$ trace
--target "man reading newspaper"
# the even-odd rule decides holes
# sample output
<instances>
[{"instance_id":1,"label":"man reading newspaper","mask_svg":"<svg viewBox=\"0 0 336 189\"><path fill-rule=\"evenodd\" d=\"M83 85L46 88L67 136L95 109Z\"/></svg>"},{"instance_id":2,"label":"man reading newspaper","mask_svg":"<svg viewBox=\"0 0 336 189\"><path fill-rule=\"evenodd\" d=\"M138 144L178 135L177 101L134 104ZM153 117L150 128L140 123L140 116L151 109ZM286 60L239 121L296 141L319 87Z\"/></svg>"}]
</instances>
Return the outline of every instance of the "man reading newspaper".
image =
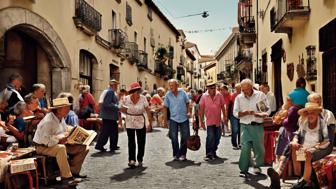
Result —
<instances>
[{"instance_id":1,"label":"man reading newspaper","mask_svg":"<svg viewBox=\"0 0 336 189\"><path fill-rule=\"evenodd\" d=\"M82 180L77 178L85 178L87 175L80 175L80 170L85 158L89 151L89 147L87 145L67 144L69 133L67 130L67 126L64 120L64 118L68 113L70 109L70 104L67 98L57 98L53 100L53 105L51 108L52 111L45 116L40 122L37 127L37 129L33 139L36 147L36 152L39 154L51 156L56 157L57 163L59 167L60 171L60 175L63 182L71 186L75 185ZM72 160L68 162L68 154L71 154Z\"/></svg>"}]
</instances>

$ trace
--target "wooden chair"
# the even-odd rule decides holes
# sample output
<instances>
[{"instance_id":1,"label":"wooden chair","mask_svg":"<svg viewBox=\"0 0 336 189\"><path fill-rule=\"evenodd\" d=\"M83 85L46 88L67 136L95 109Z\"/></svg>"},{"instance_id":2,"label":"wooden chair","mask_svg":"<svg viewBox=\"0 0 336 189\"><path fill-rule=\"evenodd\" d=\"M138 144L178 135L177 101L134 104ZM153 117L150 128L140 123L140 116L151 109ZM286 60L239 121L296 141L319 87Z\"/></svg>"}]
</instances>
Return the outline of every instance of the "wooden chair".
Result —
<instances>
[{"instance_id":1,"label":"wooden chair","mask_svg":"<svg viewBox=\"0 0 336 189\"><path fill-rule=\"evenodd\" d=\"M39 178L43 180L45 185L48 185L48 181L53 180L51 179L55 180L58 175L59 177L59 168L55 157L48 156L44 155L38 155L36 156L37 160L37 167Z\"/></svg>"}]
</instances>

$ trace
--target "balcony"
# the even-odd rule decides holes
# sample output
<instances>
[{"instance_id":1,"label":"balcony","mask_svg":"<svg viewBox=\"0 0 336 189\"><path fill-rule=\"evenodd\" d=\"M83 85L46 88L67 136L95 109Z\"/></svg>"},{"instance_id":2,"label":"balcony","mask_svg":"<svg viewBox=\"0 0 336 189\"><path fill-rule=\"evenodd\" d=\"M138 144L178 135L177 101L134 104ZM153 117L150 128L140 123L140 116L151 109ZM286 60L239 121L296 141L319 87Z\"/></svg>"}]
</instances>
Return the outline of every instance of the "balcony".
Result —
<instances>
[{"instance_id":1,"label":"balcony","mask_svg":"<svg viewBox=\"0 0 336 189\"><path fill-rule=\"evenodd\" d=\"M91 36L96 35L96 33L100 31L101 29L101 17L102 15L91 6L84 0L76 0L75 3L75 15L73 18L75 26L87 34Z\"/></svg>"},{"instance_id":2,"label":"balcony","mask_svg":"<svg viewBox=\"0 0 336 189\"><path fill-rule=\"evenodd\" d=\"M125 45L128 40L127 38L127 34L123 31L120 29L110 29L108 30L109 34L110 48L115 49L121 49L125 48Z\"/></svg>"},{"instance_id":3,"label":"balcony","mask_svg":"<svg viewBox=\"0 0 336 189\"><path fill-rule=\"evenodd\" d=\"M137 64L136 64L139 70L139 71L143 71L148 69L148 54L146 52L139 50L138 53L139 60L138 60Z\"/></svg>"},{"instance_id":4,"label":"balcony","mask_svg":"<svg viewBox=\"0 0 336 189\"><path fill-rule=\"evenodd\" d=\"M310 13L310 4L309 0L277 0L277 9L275 13L275 10L271 11L271 31L273 31L276 33L287 33L291 40L292 33L292 29L302 27L302 25L306 23L308 21Z\"/></svg>"},{"instance_id":5,"label":"balcony","mask_svg":"<svg viewBox=\"0 0 336 189\"><path fill-rule=\"evenodd\" d=\"M251 74L252 70L252 53L248 50L244 50L246 51L240 51L236 57L235 58L235 68L239 70L240 71L244 72L246 74Z\"/></svg>"},{"instance_id":6,"label":"balcony","mask_svg":"<svg viewBox=\"0 0 336 189\"><path fill-rule=\"evenodd\" d=\"M168 67L167 65L166 70L164 77L165 80L172 79L174 76L174 72L175 72L173 68L169 66Z\"/></svg>"},{"instance_id":7,"label":"balcony","mask_svg":"<svg viewBox=\"0 0 336 189\"><path fill-rule=\"evenodd\" d=\"M125 45L125 47L121 53L123 55L128 59L131 64L137 63L139 61L139 57L138 44L137 44L134 42L126 42Z\"/></svg>"},{"instance_id":8,"label":"balcony","mask_svg":"<svg viewBox=\"0 0 336 189\"><path fill-rule=\"evenodd\" d=\"M255 21L253 16L246 16L240 18L239 27L240 34L239 37L241 44L247 48L251 48L256 41L256 40Z\"/></svg>"},{"instance_id":9,"label":"balcony","mask_svg":"<svg viewBox=\"0 0 336 189\"><path fill-rule=\"evenodd\" d=\"M159 60L155 60L155 66L154 73L159 75L162 76L165 74L166 66L167 65L163 64L165 63Z\"/></svg>"}]
</instances>

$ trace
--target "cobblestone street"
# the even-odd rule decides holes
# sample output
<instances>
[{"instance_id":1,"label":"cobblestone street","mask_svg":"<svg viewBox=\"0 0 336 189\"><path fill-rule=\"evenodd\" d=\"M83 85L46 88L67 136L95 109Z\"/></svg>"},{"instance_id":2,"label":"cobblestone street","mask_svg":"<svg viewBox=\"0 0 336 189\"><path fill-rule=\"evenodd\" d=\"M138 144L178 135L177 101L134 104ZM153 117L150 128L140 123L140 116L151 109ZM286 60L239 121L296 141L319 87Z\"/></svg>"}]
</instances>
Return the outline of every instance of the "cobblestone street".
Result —
<instances>
[{"instance_id":1,"label":"cobblestone street","mask_svg":"<svg viewBox=\"0 0 336 189\"><path fill-rule=\"evenodd\" d=\"M166 135L169 130L156 127L153 132L147 134L146 150L144 161L144 166L141 168L129 169L127 165L128 161L127 148L127 136L125 131L119 134L119 142L120 150L113 154L107 152L98 154L93 145L83 167L82 172L88 175L88 178L79 184L77 188L87 189L96 188L238 188L268 188L269 182L266 175L252 175L249 180L239 177L238 161L240 151L232 150L230 141L230 137L222 137L218 155L222 158L209 162L204 161L205 152L205 131L200 131L202 145L200 150L195 152L189 150L187 155L188 161L183 162L179 161L172 161L172 151L170 141ZM63 188L55 185L47 188ZM266 167L263 167L263 173L266 173Z\"/></svg>"}]
</instances>

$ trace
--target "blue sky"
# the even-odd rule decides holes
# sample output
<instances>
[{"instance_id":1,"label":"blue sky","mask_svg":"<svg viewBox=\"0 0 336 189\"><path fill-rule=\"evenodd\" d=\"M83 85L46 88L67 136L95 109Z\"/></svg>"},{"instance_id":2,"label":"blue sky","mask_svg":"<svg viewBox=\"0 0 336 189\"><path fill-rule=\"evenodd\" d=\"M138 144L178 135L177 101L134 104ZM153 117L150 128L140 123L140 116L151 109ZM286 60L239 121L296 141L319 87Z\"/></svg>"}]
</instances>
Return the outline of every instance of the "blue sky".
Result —
<instances>
[{"instance_id":1,"label":"blue sky","mask_svg":"<svg viewBox=\"0 0 336 189\"><path fill-rule=\"evenodd\" d=\"M217 29L221 28L222 29L213 32L185 33L188 41L192 42L197 44L201 54L214 54L218 50L221 45L231 33L231 28L238 25L237 22L237 8L238 0L152 0L174 25L178 29L182 29L186 31ZM209 17L206 18L202 18L201 15L182 18L177 18L179 17L194 14L201 13L204 11L209 11Z\"/></svg>"}]
</instances>

